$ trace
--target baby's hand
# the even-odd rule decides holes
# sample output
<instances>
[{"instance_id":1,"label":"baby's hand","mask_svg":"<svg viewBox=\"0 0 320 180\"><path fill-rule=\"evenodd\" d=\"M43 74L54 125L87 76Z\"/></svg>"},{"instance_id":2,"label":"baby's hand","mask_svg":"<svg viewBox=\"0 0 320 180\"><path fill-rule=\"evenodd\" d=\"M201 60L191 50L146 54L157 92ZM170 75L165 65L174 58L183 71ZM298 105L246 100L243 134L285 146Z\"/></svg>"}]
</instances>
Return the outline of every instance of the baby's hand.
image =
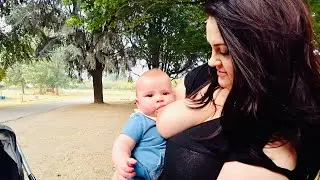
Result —
<instances>
[{"instance_id":1,"label":"baby's hand","mask_svg":"<svg viewBox=\"0 0 320 180\"><path fill-rule=\"evenodd\" d=\"M137 161L135 159L131 158L129 158L124 164L120 165L117 166L115 172L115 176L114 174L113 180L125 180L129 178L131 178L135 176L134 167L133 169L134 163L135 165Z\"/></svg>"},{"instance_id":2,"label":"baby's hand","mask_svg":"<svg viewBox=\"0 0 320 180\"><path fill-rule=\"evenodd\" d=\"M129 167L133 167L137 162L138 161L133 158L129 158L127 161L127 164Z\"/></svg>"}]
</instances>

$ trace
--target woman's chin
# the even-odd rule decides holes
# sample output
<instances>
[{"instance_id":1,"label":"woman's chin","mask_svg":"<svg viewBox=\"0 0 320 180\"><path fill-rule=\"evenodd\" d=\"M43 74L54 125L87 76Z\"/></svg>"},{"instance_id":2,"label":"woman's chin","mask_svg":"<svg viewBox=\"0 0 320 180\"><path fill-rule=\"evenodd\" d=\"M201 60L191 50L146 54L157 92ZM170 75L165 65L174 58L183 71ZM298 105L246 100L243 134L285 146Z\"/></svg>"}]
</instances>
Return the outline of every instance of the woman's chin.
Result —
<instances>
[{"instance_id":1,"label":"woman's chin","mask_svg":"<svg viewBox=\"0 0 320 180\"><path fill-rule=\"evenodd\" d=\"M228 80L223 80L220 78L218 78L218 83L221 88L231 89L232 85L232 83Z\"/></svg>"}]
</instances>

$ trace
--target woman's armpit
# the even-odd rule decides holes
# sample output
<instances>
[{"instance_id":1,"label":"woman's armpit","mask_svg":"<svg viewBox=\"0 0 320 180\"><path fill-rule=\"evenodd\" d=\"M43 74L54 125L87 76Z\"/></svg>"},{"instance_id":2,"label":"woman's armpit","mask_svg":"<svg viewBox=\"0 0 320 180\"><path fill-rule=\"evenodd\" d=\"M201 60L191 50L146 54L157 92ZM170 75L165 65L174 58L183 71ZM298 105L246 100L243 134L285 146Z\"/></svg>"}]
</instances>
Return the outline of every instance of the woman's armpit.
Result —
<instances>
[{"instance_id":1,"label":"woman's armpit","mask_svg":"<svg viewBox=\"0 0 320 180\"><path fill-rule=\"evenodd\" d=\"M295 149L292 143L286 142L273 142L275 143L268 144L264 147L263 152L279 167L290 170L294 170L296 166L297 162L297 154Z\"/></svg>"}]
</instances>

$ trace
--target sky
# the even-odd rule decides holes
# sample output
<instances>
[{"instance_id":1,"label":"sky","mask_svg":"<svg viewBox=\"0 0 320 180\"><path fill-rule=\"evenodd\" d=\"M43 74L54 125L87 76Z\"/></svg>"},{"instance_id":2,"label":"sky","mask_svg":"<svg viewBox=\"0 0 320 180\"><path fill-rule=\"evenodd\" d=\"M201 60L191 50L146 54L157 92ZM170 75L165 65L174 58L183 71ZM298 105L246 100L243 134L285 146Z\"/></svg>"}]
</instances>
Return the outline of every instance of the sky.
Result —
<instances>
[{"instance_id":1,"label":"sky","mask_svg":"<svg viewBox=\"0 0 320 180\"><path fill-rule=\"evenodd\" d=\"M142 73L148 70L146 61L144 60L140 60L142 61L138 61L136 65L137 66L135 66L131 68L132 72L128 72L130 73L132 78L134 79L132 80L137 80Z\"/></svg>"},{"instance_id":2,"label":"sky","mask_svg":"<svg viewBox=\"0 0 320 180\"><path fill-rule=\"evenodd\" d=\"M4 32L7 32L11 30L11 27L6 25L5 22L4 18L0 18L0 30Z\"/></svg>"}]
</instances>

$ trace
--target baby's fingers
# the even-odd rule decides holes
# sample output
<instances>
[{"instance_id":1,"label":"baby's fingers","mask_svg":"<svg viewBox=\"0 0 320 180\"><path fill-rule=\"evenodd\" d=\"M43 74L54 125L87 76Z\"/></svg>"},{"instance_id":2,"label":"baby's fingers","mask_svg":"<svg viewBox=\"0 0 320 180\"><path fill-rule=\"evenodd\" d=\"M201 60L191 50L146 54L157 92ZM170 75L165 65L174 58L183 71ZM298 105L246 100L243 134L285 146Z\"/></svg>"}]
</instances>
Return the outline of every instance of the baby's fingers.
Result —
<instances>
[{"instance_id":1,"label":"baby's fingers","mask_svg":"<svg viewBox=\"0 0 320 180\"><path fill-rule=\"evenodd\" d=\"M127 161L127 164L129 167L133 167L137 162L138 161L133 158L129 158Z\"/></svg>"},{"instance_id":2,"label":"baby's fingers","mask_svg":"<svg viewBox=\"0 0 320 180\"><path fill-rule=\"evenodd\" d=\"M135 176L135 172L134 171L130 172L128 172L122 171L121 174L122 177L127 178L125 179L131 178Z\"/></svg>"},{"instance_id":3,"label":"baby's fingers","mask_svg":"<svg viewBox=\"0 0 320 180\"><path fill-rule=\"evenodd\" d=\"M125 166L127 167L123 167L122 170L127 173L131 173L134 172L134 168L129 166Z\"/></svg>"}]
</instances>

